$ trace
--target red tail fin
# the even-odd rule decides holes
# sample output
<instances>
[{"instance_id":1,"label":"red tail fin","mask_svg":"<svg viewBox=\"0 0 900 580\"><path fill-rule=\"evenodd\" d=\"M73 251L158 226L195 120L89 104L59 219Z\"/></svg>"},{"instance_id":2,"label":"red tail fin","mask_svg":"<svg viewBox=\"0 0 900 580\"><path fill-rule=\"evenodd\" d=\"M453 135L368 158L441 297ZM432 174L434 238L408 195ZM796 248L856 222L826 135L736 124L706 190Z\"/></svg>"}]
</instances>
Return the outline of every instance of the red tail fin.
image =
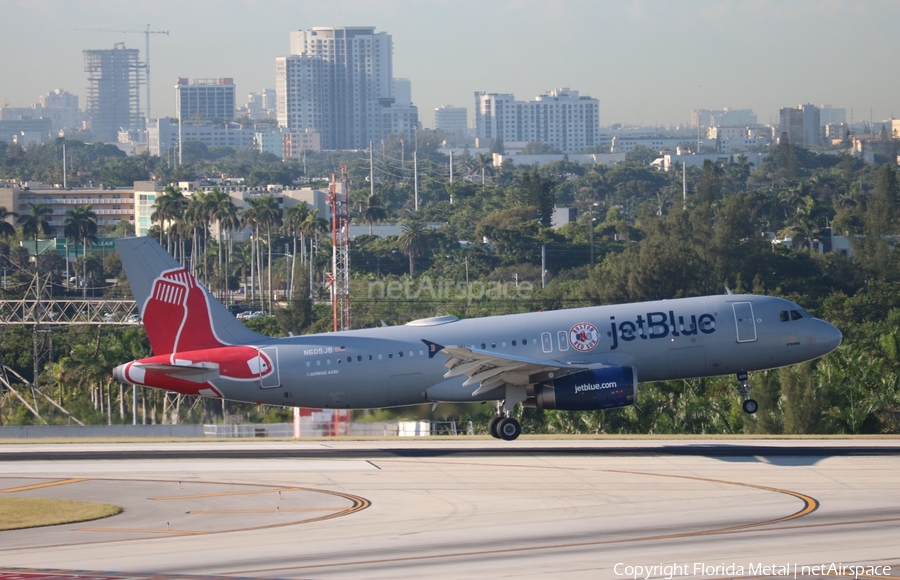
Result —
<instances>
[{"instance_id":1,"label":"red tail fin","mask_svg":"<svg viewBox=\"0 0 900 580\"><path fill-rule=\"evenodd\" d=\"M165 272L153 281L153 287L143 312L143 321L155 355L227 346L214 334L206 293L198 285L194 277L183 268Z\"/></svg>"}]
</instances>

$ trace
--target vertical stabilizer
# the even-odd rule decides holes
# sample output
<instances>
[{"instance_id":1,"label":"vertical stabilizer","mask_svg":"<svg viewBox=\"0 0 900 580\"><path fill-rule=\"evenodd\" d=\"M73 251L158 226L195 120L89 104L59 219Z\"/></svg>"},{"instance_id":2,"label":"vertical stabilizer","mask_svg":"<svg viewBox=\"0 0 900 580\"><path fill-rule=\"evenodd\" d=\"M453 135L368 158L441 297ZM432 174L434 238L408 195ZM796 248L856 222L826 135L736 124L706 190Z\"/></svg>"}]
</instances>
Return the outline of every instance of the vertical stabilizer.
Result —
<instances>
[{"instance_id":1,"label":"vertical stabilizer","mask_svg":"<svg viewBox=\"0 0 900 580\"><path fill-rule=\"evenodd\" d=\"M182 266L151 237L117 239L116 246L137 304L153 350L156 355L261 342L267 338L248 329L233 316Z\"/></svg>"}]
</instances>

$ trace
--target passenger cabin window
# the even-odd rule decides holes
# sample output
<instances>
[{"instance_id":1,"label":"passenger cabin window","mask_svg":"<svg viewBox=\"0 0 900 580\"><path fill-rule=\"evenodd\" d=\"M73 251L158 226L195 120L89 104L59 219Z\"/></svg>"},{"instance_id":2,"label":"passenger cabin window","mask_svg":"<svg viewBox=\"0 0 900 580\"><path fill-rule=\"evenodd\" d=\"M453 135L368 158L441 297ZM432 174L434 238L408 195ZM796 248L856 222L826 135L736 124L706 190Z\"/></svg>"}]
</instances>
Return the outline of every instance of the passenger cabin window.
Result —
<instances>
[{"instance_id":1,"label":"passenger cabin window","mask_svg":"<svg viewBox=\"0 0 900 580\"><path fill-rule=\"evenodd\" d=\"M541 334L541 340L542 348L543 352L548 353L552 352L552 338L550 332L546 332Z\"/></svg>"},{"instance_id":2,"label":"passenger cabin window","mask_svg":"<svg viewBox=\"0 0 900 580\"><path fill-rule=\"evenodd\" d=\"M569 348L567 333L564 331L559 331L557 335L558 341L558 347L560 351L567 351Z\"/></svg>"}]
</instances>

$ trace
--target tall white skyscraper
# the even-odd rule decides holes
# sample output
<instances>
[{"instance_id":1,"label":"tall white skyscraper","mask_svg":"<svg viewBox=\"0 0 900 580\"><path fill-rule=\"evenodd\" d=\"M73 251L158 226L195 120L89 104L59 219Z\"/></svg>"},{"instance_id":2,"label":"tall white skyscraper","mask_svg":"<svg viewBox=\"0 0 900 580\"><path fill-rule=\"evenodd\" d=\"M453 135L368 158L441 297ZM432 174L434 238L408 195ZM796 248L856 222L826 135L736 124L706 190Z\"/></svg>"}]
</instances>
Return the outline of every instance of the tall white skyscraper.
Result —
<instances>
[{"instance_id":1,"label":"tall white skyscraper","mask_svg":"<svg viewBox=\"0 0 900 580\"><path fill-rule=\"evenodd\" d=\"M325 121L327 116L334 115L330 100L324 92L328 85L327 64L323 59L303 54L276 58L276 118L280 126L291 131L300 131L310 128L315 128L324 134ZM335 148L333 141L323 139L323 147L330 150ZM333 133L328 136L333 139Z\"/></svg>"},{"instance_id":2,"label":"tall white skyscraper","mask_svg":"<svg viewBox=\"0 0 900 580\"><path fill-rule=\"evenodd\" d=\"M374 27L316 27L310 30L292 31L290 38L290 56L276 58L276 108L279 124L293 131L302 131L308 128L315 129L322 135L322 149L368 149L369 141L380 141L385 134L384 109L394 104L392 66L392 37L384 32L376 32Z\"/></svg>"}]
</instances>

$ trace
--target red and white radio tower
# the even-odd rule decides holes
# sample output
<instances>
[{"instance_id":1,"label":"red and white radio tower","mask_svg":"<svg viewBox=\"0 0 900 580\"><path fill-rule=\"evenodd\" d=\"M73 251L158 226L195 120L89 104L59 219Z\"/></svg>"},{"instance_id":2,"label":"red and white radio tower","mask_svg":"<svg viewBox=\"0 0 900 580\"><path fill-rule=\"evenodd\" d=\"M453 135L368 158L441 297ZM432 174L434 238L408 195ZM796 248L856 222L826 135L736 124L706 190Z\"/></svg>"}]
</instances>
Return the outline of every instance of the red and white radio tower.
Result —
<instances>
[{"instance_id":1,"label":"red and white radio tower","mask_svg":"<svg viewBox=\"0 0 900 580\"><path fill-rule=\"evenodd\" d=\"M329 194L329 201L332 213L332 243L333 251L332 274L332 297L334 317L334 331L351 329L350 312L349 231L349 179L345 167L341 167L340 188L333 173Z\"/></svg>"}]
</instances>

